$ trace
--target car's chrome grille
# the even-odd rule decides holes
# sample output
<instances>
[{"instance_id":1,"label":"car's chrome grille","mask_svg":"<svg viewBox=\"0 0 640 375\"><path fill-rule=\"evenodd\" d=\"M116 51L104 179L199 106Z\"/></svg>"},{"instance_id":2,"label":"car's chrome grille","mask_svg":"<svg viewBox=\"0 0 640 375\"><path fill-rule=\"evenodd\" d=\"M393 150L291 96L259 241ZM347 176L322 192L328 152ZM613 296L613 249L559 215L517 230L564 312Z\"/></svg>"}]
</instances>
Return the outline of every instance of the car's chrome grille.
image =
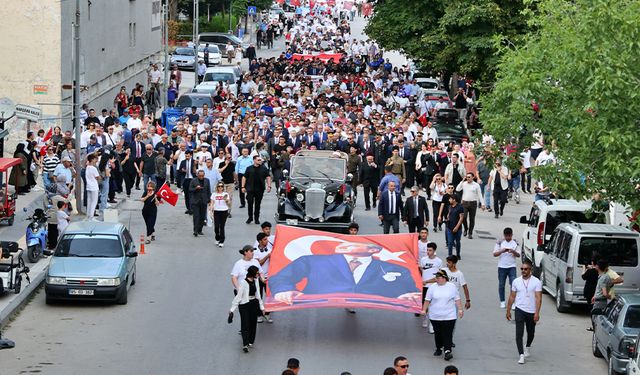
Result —
<instances>
[{"instance_id":1,"label":"car's chrome grille","mask_svg":"<svg viewBox=\"0 0 640 375\"><path fill-rule=\"evenodd\" d=\"M313 188L308 188L305 193L305 206L306 210L305 215L313 219L317 219L322 217L324 210L325 192L323 189Z\"/></svg>"},{"instance_id":2,"label":"car's chrome grille","mask_svg":"<svg viewBox=\"0 0 640 375\"><path fill-rule=\"evenodd\" d=\"M97 286L97 280L85 279L67 279L67 285L72 285L91 286Z\"/></svg>"}]
</instances>

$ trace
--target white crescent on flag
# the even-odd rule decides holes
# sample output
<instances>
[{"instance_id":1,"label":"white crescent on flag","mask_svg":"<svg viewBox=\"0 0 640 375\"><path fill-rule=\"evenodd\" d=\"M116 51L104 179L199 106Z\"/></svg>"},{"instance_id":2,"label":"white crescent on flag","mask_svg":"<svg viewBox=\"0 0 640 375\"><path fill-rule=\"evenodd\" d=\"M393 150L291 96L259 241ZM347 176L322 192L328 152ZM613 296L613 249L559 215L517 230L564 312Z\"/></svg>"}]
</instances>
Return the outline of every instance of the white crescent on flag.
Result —
<instances>
[{"instance_id":1,"label":"white crescent on flag","mask_svg":"<svg viewBox=\"0 0 640 375\"><path fill-rule=\"evenodd\" d=\"M314 242L321 241L348 242L338 238L334 237L319 235L312 235L308 236L304 236L291 241L286 245L284 250L284 254L289 260L293 261L299 257L309 255L313 255L311 248Z\"/></svg>"}]
</instances>

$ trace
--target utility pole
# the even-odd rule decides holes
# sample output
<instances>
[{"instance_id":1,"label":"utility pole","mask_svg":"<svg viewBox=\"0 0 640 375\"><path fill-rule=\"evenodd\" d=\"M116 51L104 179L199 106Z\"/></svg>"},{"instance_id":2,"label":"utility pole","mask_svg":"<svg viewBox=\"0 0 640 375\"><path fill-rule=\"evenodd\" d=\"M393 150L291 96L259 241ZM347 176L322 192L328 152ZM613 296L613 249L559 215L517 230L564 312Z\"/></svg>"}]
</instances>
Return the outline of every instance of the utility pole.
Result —
<instances>
[{"instance_id":1,"label":"utility pole","mask_svg":"<svg viewBox=\"0 0 640 375\"><path fill-rule=\"evenodd\" d=\"M199 0L194 0L193 7L193 40L195 47L194 71L194 88L198 83L198 64L199 56L198 58L199 44L198 36L199 32L199 3L198 5Z\"/></svg>"},{"instance_id":2,"label":"utility pole","mask_svg":"<svg viewBox=\"0 0 640 375\"><path fill-rule=\"evenodd\" d=\"M232 8L233 0L230 0L229 9L229 33L232 34L233 34L232 23Z\"/></svg>"},{"instance_id":3,"label":"utility pole","mask_svg":"<svg viewBox=\"0 0 640 375\"><path fill-rule=\"evenodd\" d=\"M78 213L82 213L82 191L82 180L80 175L81 167L81 158L80 141L81 135L80 112L80 55L80 0L76 0L76 4L74 30L74 44L74 93L75 101L72 110L75 115L75 120L74 124L75 128L75 163L74 167L76 175L75 176L75 202Z\"/></svg>"},{"instance_id":4,"label":"utility pole","mask_svg":"<svg viewBox=\"0 0 640 375\"><path fill-rule=\"evenodd\" d=\"M170 67L169 69L168 48L168 6L166 1L163 7L163 28L164 32L163 36L164 52L164 80L163 91L161 94L163 110L166 110L168 107L168 90L170 82L169 81L169 76Z\"/></svg>"}]
</instances>

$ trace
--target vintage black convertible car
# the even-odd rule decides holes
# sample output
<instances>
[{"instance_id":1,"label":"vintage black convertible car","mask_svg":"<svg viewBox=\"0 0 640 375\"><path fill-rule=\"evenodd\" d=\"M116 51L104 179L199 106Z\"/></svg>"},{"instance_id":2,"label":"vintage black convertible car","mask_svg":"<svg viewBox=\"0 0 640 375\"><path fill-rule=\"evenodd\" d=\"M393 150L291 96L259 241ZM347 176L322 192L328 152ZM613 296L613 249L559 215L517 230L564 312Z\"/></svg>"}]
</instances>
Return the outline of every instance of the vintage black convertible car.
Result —
<instances>
[{"instance_id":1,"label":"vintage black convertible car","mask_svg":"<svg viewBox=\"0 0 640 375\"><path fill-rule=\"evenodd\" d=\"M281 183L278 192L278 204L275 218L278 223L283 224L321 230L340 232L348 232L348 226L353 220L353 209L355 204L353 192L349 183L353 176L347 174L346 170L347 154L342 152L311 150L301 150L292 157L290 171L283 171L285 178Z\"/></svg>"}]
</instances>

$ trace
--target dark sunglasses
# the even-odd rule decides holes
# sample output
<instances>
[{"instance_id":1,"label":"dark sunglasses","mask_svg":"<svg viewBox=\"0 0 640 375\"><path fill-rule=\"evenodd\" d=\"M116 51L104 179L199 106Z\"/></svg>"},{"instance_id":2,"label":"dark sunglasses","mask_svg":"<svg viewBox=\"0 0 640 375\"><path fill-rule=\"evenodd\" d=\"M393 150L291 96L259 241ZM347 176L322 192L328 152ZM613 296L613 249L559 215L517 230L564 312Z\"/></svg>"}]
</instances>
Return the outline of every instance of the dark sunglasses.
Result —
<instances>
[{"instance_id":1,"label":"dark sunglasses","mask_svg":"<svg viewBox=\"0 0 640 375\"><path fill-rule=\"evenodd\" d=\"M403 368L409 368L409 367L408 363L407 365L401 365L398 367Z\"/></svg>"},{"instance_id":2,"label":"dark sunglasses","mask_svg":"<svg viewBox=\"0 0 640 375\"><path fill-rule=\"evenodd\" d=\"M523 271L528 271L532 269L528 267L527 267L521 267L520 269Z\"/></svg>"}]
</instances>

